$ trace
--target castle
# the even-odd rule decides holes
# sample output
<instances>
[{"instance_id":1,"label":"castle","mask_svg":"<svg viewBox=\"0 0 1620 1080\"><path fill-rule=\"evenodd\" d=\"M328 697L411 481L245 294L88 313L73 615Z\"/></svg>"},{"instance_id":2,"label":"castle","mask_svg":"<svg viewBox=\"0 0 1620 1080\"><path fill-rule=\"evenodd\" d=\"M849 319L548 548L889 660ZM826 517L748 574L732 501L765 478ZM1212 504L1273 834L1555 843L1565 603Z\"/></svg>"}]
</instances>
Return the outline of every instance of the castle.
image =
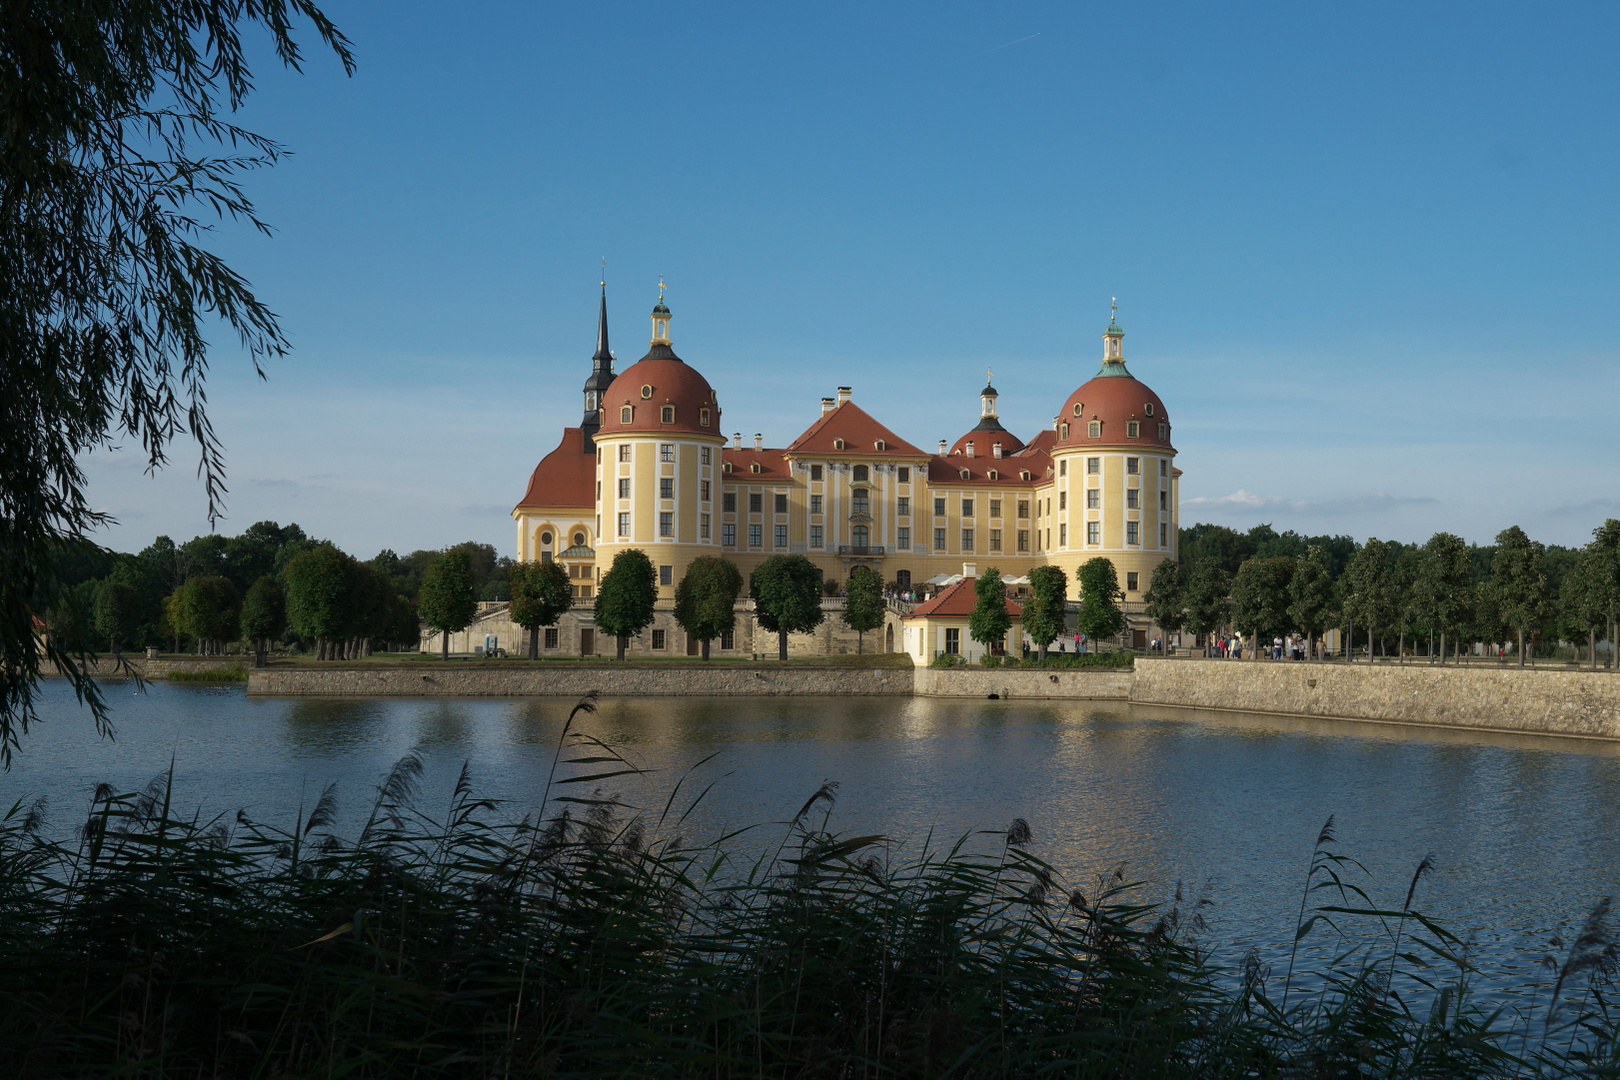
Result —
<instances>
[{"instance_id":1,"label":"castle","mask_svg":"<svg viewBox=\"0 0 1620 1080\"><path fill-rule=\"evenodd\" d=\"M663 288L651 313L652 340L645 356L615 376L609 342L604 283L592 371L585 383L583 417L539 463L513 512L519 561L555 560L567 568L577 599L575 612L545 634L544 653L591 654L598 650L588 611L599 578L619 551L636 547L648 553L658 573L660 617L634 650L652 654L696 650L670 616L676 584L693 558L715 554L735 562L744 575L773 553L803 553L829 577L842 582L855 565L871 565L901 593L964 571L965 564L994 566L1011 579L1047 563L1065 568L1073 591L1076 567L1099 554L1114 562L1129 611L1139 607L1155 566L1177 556L1178 479L1169 415L1159 397L1127 370L1117 313L1104 331L1101 369L1064 399L1051 424L1026 442L1000 424L995 386L980 390L978 418L956 441L929 452L903 439L859 406L847 385L820 401L819 416L785 448L765 447L759 434L746 446L740 433L726 439L718 397L703 375L674 352ZM751 619L718 643L721 651L749 649ZM501 646L516 650L522 640L508 622ZM468 643L486 628L474 625Z\"/></svg>"}]
</instances>

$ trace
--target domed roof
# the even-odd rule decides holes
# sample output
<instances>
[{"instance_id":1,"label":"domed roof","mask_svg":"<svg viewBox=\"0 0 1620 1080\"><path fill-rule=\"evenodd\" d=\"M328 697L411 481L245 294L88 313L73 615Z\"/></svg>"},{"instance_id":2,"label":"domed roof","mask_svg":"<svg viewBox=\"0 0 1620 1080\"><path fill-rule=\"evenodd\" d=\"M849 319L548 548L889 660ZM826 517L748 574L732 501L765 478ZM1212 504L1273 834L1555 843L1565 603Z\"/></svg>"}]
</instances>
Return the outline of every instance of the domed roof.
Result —
<instances>
[{"instance_id":1,"label":"domed roof","mask_svg":"<svg viewBox=\"0 0 1620 1080\"><path fill-rule=\"evenodd\" d=\"M1067 398L1057 418L1059 426L1054 451L1095 446L1129 446L1173 450L1170 440L1169 417L1158 395L1143 383L1123 371L1123 364L1105 365L1105 371L1081 386ZM1099 436L1092 438L1089 427L1094 420L1101 423ZM1138 424L1136 435L1131 437L1129 424L1134 421Z\"/></svg>"},{"instance_id":2,"label":"domed roof","mask_svg":"<svg viewBox=\"0 0 1620 1080\"><path fill-rule=\"evenodd\" d=\"M643 358L618 375L602 397L603 416L598 438L624 433L707 435L722 440L720 414L712 388L703 376L679 358L668 345L654 344ZM624 422L622 410L628 406L631 410L629 423ZM665 421L665 407L673 410L671 418Z\"/></svg>"},{"instance_id":3,"label":"domed roof","mask_svg":"<svg viewBox=\"0 0 1620 1080\"><path fill-rule=\"evenodd\" d=\"M1025 447L1024 442L1010 431L1004 428L996 417L983 417L978 425L960 437L951 447L949 455L966 454L966 442L973 441L975 456L991 457L993 444L1000 442L1004 457L1013 454Z\"/></svg>"}]
</instances>

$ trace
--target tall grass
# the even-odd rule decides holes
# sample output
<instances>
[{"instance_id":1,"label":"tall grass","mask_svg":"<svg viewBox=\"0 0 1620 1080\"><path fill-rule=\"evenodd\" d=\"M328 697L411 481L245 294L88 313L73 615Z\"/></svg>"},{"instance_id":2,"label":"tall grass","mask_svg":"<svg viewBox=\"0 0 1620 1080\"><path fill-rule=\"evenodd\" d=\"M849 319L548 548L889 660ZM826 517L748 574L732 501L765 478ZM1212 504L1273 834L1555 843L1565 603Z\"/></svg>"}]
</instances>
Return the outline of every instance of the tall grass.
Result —
<instances>
[{"instance_id":1,"label":"tall grass","mask_svg":"<svg viewBox=\"0 0 1620 1080\"><path fill-rule=\"evenodd\" d=\"M1081 885L1038 857L1026 822L940 849L827 830L836 784L824 785L746 861L736 834L700 844L682 838L703 795L687 774L653 810L637 811L603 791L640 771L617 751L581 731L590 701L569 717L539 811L514 822L476 792L466 769L440 806L419 792L422 760L409 754L385 778L352 840L336 835L337 793L330 788L287 824L178 815L171 775L136 793L97 790L86 822L71 840L51 840L39 807L15 806L0 824L0 1077L812 1077L1259 1077L1616 1075L1614 1024L1605 994L1613 957L1601 906L1548 975L1557 986L1538 1007L1511 1012L1482 1003L1461 943L1411 905L1386 911L1364 902L1325 828L1308 867L1298 937L1357 921L1375 928L1369 944L1345 950L1301 993L1290 971L1278 994L1255 954L1227 972L1201 946L1198 904L1141 905L1121 874Z\"/></svg>"}]
</instances>

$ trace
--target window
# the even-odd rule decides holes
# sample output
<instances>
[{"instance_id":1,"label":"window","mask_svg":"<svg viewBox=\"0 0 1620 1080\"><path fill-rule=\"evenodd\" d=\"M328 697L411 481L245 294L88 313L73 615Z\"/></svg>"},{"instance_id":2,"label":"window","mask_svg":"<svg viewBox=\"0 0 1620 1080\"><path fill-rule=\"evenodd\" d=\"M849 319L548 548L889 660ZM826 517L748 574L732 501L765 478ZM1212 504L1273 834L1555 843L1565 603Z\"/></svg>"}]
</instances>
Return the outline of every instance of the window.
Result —
<instances>
[{"instance_id":1,"label":"window","mask_svg":"<svg viewBox=\"0 0 1620 1080\"><path fill-rule=\"evenodd\" d=\"M621 407L621 424L630 424L633 420L633 408L629 405ZM621 447L621 460L628 460L626 453L629 447Z\"/></svg>"},{"instance_id":2,"label":"window","mask_svg":"<svg viewBox=\"0 0 1620 1080\"><path fill-rule=\"evenodd\" d=\"M631 445L625 444L618 447L618 460L621 462L627 462L631 461Z\"/></svg>"},{"instance_id":3,"label":"window","mask_svg":"<svg viewBox=\"0 0 1620 1080\"><path fill-rule=\"evenodd\" d=\"M946 512L945 507L946 500L942 498L936 498L934 501L934 508L933 512L935 517L944 517Z\"/></svg>"},{"instance_id":4,"label":"window","mask_svg":"<svg viewBox=\"0 0 1620 1080\"><path fill-rule=\"evenodd\" d=\"M1030 504L1028 500L1018 500L1017 507L1017 517L1020 519L1028 519L1030 515L1029 510Z\"/></svg>"},{"instance_id":5,"label":"window","mask_svg":"<svg viewBox=\"0 0 1620 1080\"><path fill-rule=\"evenodd\" d=\"M934 530L934 548L938 551L944 551L946 547L946 530L942 528Z\"/></svg>"},{"instance_id":6,"label":"window","mask_svg":"<svg viewBox=\"0 0 1620 1080\"><path fill-rule=\"evenodd\" d=\"M631 515L627 512L622 512L617 515L617 535L625 537L630 536L630 521Z\"/></svg>"},{"instance_id":7,"label":"window","mask_svg":"<svg viewBox=\"0 0 1620 1080\"><path fill-rule=\"evenodd\" d=\"M674 444L660 444L660 462L675 462Z\"/></svg>"},{"instance_id":8,"label":"window","mask_svg":"<svg viewBox=\"0 0 1620 1080\"><path fill-rule=\"evenodd\" d=\"M1140 422L1135 420L1127 421L1127 438L1138 438L1140 434Z\"/></svg>"},{"instance_id":9,"label":"window","mask_svg":"<svg viewBox=\"0 0 1620 1080\"><path fill-rule=\"evenodd\" d=\"M1088 488L1086 494L1086 505L1088 509L1096 509L1100 507L1100 489L1096 488Z\"/></svg>"},{"instance_id":10,"label":"window","mask_svg":"<svg viewBox=\"0 0 1620 1080\"><path fill-rule=\"evenodd\" d=\"M1169 424L1162 422L1158 423L1158 437L1160 441L1168 441Z\"/></svg>"},{"instance_id":11,"label":"window","mask_svg":"<svg viewBox=\"0 0 1620 1080\"><path fill-rule=\"evenodd\" d=\"M749 546L756 548L762 546L762 526L758 524L751 524L749 527Z\"/></svg>"},{"instance_id":12,"label":"window","mask_svg":"<svg viewBox=\"0 0 1620 1080\"><path fill-rule=\"evenodd\" d=\"M813 548L819 548L823 547L823 526L819 525L812 525L809 530L810 534L809 546Z\"/></svg>"},{"instance_id":13,"label":"window","mask_svg":"<svg viewBox=\"0 0 1620 1080\"><path fill-rule=\"evenodd\" d=\"M650 385L643 385L641 388L641 396L643 400L650 400L653 395L653 387Z\"/></svg>"},{"instance_id":14,"label":"window","mask_svg":"<svg viewBox=\"0 0 1620 1080\"><path fill-rule=\"evenodd\" d=\"M992 481L999 480L999 471L995 469L990 469L987 473L987 478Z\"/></svg>"},{"instance_id":15,"label":"window","mask_svg":"<svg viewBox=\"0 0 1620 1080\"><path fill-rule=\"evenodd\" d=\"M950 655L956 655L960 653L960 642L961 632L960 628L946 628L944 632L945 645L944 652Z\"/></svg>"},{"instance_id":16,"label":"window","mask_svg":"<svg viewBox=\"0 0 1620 1080\"><path fill-rule=\"evenodd\" d=\"M1126 543L1132 545L1139 544L1139 523L1133 521L1126 523Z\"/></svg>"},{"instance_id":17,"label":"window","mask_svg":"<svg viewBox=\"0 0 1620 1080\"><path fill-rule=\"evenodd\" d=\"M900 550L907 550L910 548L910 529L907 527L901 527L897 529L897 545Z\"/></svg>"},{"instance_id":18,"label":"window","mask_svg":"<svg viewBox=\"0 0 1620 1080\"><path fill-rule=\"evenodd\" d=\"M720 636L720 643L719 648L722 650L731 650L735 648L734 630L724 630Z\"/></svg>"},{"instance_id":19,"label":"window","mask_svg":"<svg viewBox=\"0 0 1620 1080\"><path fill-rule=\"evenodd\" d=\"M722 495L722 508L724 512L733 513L736 511L736 492L724 492Z\"/></svg>"},{"instance_id":20,"label":"window","mask_svg":"<svg viewBox=\"0 0 1620 1080\"><path fill-rule=\"evenodd\" d=\"M1020 553L1028 553L1029 549L1029 531L1025 528L1017 531L1017 551Z\"/></svg>"},{"instance_id":21,"label":"window","mask_svg":"<svg viewBox=\"0 0 1620 1080\"><path fill-rule=\"evenodd\" d=\"M549 563L553 561L553 553L548 550L544 550L540 553L541 557L540 561L543 563Z\"/></svg>"},{"instance_id":22,"label":"window","mask_svg":"<svg viewBox=\"0 0 1620 1080\"><path fill-rule=\"evenodd\" d=\"M710 426L710 410L707 408L700 408L700 426L705 428Z\"/></svg>"},{"instance_id":23,"label":"window","mask_svg":"<svg viewBox=\"0 0 1620 1080\"><path fill-rule=\"evenodd\" d=\"M1059 491L1059 510L1066 510L1067 506L1067 491Z\"/></svg>"},{"instance_id":24,"label":"window","mask_svg":"<svg viewBox=\"0 0 1620 1080\"><path fill-rule=\"evenodd\" d=\"M1058 476L1066 476L1067 459L1059 460L1058 467Z\"/></svg>"},{"instance_id":25,"label":"window","mask_svg":"<svg viewBox=\"0 0 1620 1080\"><path fill-rule=\"evenodd\" d=\"M710 481L705 480L700 482L700 500L707 503L710 499Z\"/></svg>"},{"instance_id":26,"label":"window","mask_svg":"<svg viewBox=\"0 0 1620 1080\"><path fill-rule=\"evenodd\" d=\"M1132 487L1126 490L1126 504L1128 509L1136 509L1140 508L1140 490Z\"/></svg>"},{"instance_id":27,"label":"window","mask_svg":"<svg viewBox=\"0 0 1620 1080\"><path fill-rule=\"evenodd\" d=\"M1067 546L1067 528L1066 524L1059 524L1059 535L1058 542L1060 547Z\"/></svg>"},{"instance_id":28,"label":"window","mask_svg":"<svg viewBox=\"0 0 1620 1080\"><path fill-rule=\"evenodd\" d=\"M1158 494L1159 509L1166 512L1168 508L1168 491L1161 490Z\"/></svg>"},{"instance_id":29,"label":"window","mask_svg":"<svg viewBox=\"0 0 1620 1080\"><path fill-rule=\"evenodd\" d=\"M1154 407L1153 403L1149 402L1144 404L1144 414L1150 417L1154 415Z\"/></svg>"},{"instance_id":30,"label":"window","mask_svg":"<svg viewBox=\"0 0 1620 1080\"><path fill-rule=\"evenodd\" d=\"M722 545L728 547L736 547L736 526L732 523L722 523Z\"/></svg>"},{"instance_id":31,"label":"window","mask_svg":"<svg viewBox=\"0 0 1620 1080\"><path fill-rule=\"evenodd\" d=\"M660 512L659 517L659 533L660 537L672 537L674 533L673 528L673 512Z\"/></svg>"},{"instance_id":32,"label":"window","mask_svg":"<svg viewBox=\"0 0 1620 1080\"><path fill-rule=\"evenodd\" d=\"M749 513L758 513L762 512L762 493L749 493Z\"/></svg>"},{"instance_id":33,"label":"window","mask_svg":"<svg viewBox=\"0 0 1620 1080\"><path fill-rule=\"evenodd\" d=\"M585 535L582 533L575 533L573 541L574 546L585 546Z\"/></svg>"},{"instance_id":34,"label":"window","mask_svg":"<svg viewBox=\"0 0 1620 1080\"><path fill-rule=\"evenodd\" d=\"M910 501L909 497L899 497L897 500L897 515L902 517L910 515Z\"/></svg>"},{"instance_id":35,"label":"window","mask_svg":"<svg viewBox=\"0 0 1620 1080\"><path fill-rule=\"evenodd\" d=\"M810 467L810 477L812 481L821 481L823 478L823 466L819 464L812 464Z\"/></svg>"},{"instance_id":36,"label":"window","mask_svg":"<svg viewBox=\"0 0 1620 1080\"><path fill-rule=\"evenodd\" d=\"M544 629L544 636L543 647L546 649L555 649L559 647L559 629L556 627L548 627Z\"/></svg>"},{"instance_id":37,"label":"window","mask_svg":"<svg viewBox=\"0 0 1620 1080\"><path fill-rule=\"evenodd\" d=\"M711 464L711 448L705 446L700 449L700 460L701 464L707 466Z\"/></svg>"},{"instance_id":38,"label":"window","mask_svg":"<svg viewBox=\"0 0 1620 1080\"><path fill-rule=\"evenodd\" d=\"M1087 459L1087 475L1093 475L1100 474L1100 457L1091 457Z\"/></svg>"},{"instance_id":39,"label":"window","mask_svg":"<svg viewBox=\"0 0 1620 1080\"><path fill-rule=\"evenodd\" d=\"M1088 427L1088 433L1091 438L1101 438L1102 425L1101 421L1094 420L1089 422Z\"/></svg>"},{"instance_id":40,"label":"window","mask_svg":"<svg viewBox=\"0 0 1620 1080\"><path fill-rule=\"evenodd\" d=\"M910 483L910 467L900 467L898 470L898 476L897 478L899 483Z\"/></svg>"},{"instance_id":41,"label":"window","mask_svg":"<svg viewBox=\"0 0 1620 1080\"><path fill-rule=\"evenodd\" d=\"M1126 473L1130 475L1136 475L1140 473L1139 465L1140 459L1135 457L1126 457Z\"/></svg>"},{"instance_id":42,"label":"window","mask_svg":"<svg viewBox=\"0 0 1620 1080\"><path fill-rule=\"evenodd\" d=\"M852 482L857 483L864 483L869 481L869 466L857 464L852 468Z\"/></svg>"},{"instance_id":43,"label":"window","mask_svg":"<svg viewBox=\"0 0 1620 1080\"><path fill-rule=\"evenodd\" d=\"M673 585L673 567L669 565L661 565L658 569L660 586L669 586Z\"/></svg>"},{"instance_id":44,"label":"window","mask_svg":"<svg viewBox=\"0 0 1620 1080\"><path fill-rule=\"evenodd\" d=\"M666 649L667 637L667 631L662 629L654 629L651 634L652 642L651 646L653 650L662 650Z\"/></svg>"},{"instance_id":45,"label":"window","mask_svg":"<svg viewBox=\"0 0 1620 1080\"><path fill-rule=\"evenodd\" d=\"M1167 525L1162 523L1159 526L1160 531L1159 536L1159 544L1161 548L1168 548L1167 537Z\"/></svg>"},{"instance_id":46,"label":"window","mask_svg":"<svg viewBox=\"0 0 1620 1080\"><path fill-rule=\"evenodd\" d=\"M869 492L865 489L853 489L852 494L852 500L851 509L854 514L870 514Z\"/></svg>"},{"instance_id":47,"label":"window","mask_svg":"<svg viewBox=\"0 0 1620 1080\"><path fill-rule=\"evenodd\" d=\"M962 502L962 517L974 517L974 501L970 499L964 499Z\"/></svg>"},{"instance_id":48,"label":"window","mask_svg":"<svg viewBox=\"0 0 1620 1080\"><path fill-rule=\"evenodd\" d=\"M630 498L630 481L627 477L618 479L618 498L625 499Z\"/></svg>"},{"instance_id":49,"label":"window","mask_svg":"<svg viewBox=\"0 0 1620 1080\"><path fill-rule=\"evenodd\" d=\"M1139 590L1139 573L1132 571L1126 573L1126 590L1134 592Z\"/></svg>"},{"instance_id":50,"label":"window","mask_svg":"<svg viewBox=\"0 0 1620 1080\"><path fill-rule=\"evenodd\" d=\"M1063 422L1060 426L1060 438L1066 440L1069 438L1070 426L1067 422Z\"/></svg>"},{"instance_id":51,"label":"window","mask_svg":"<svg viewBox=\"0 0 1620 1080\"><path fill-rule=\"evenodd\" d=\"M788 512L788 495L781 493L774 495L774 509L776 514L784 514Z\"/></svg>"},{"instance_id":52,"label":"window","mask_svg":"<svg viewBox=\"0 0 1620 1080\"><path fill-rule=\"evenodd\" d=\"M974 543L974 530L970 529L963 529L961 533L962 541L962 550L965 552L972 552Z\"/></svg>"},{"instance_id":53,"label":"window","mask_svg":"<svg viewBox=\"0 0 1620 1080\"><path fill-rule=\"evenodd\" d=\"M788 544L788 527L784 524L779 524L774 527L774 543L777 548L785 548Z\"/></svg>"},{"instance_id":54,"label":"window","mask_svg":"<svg viewBox=\"0 0 1620 1080\"><path fill-rule=\"evenodd\" d=\"M706 513L700 515L700 539L711 539L710 515Z\"/></svg>"},{"instance_id":55,"label":"window","mask_svg":"<svg viewBox=\"0 0 1620 1080\"><path fill-rule=\"evenodd\" d=\"M674 423L675 417L675 408L670 405L661 406L661 423L670 424Z\"/></svg>"},{"instance_id":56,"label":"window","mask_svg":"<svg viewBox=\"0 0 1620 1080\"><path fill-rule=\"evenodd\" d=\"M1002 549L1002 534L1000 529L991 529L989 532L989 550L993 552L1000 552Z\"/></svg>"},{"instance_id":57,"label":"window","mask_svg":"<svg viewBox=\"0 0 1620 1080\"><path fill-rule=\"evenodd\" d=\"M887 448L885 440L879 439L874 442L874 449L878 451L886 451Z\"/></svg>"},{"instance_id":58,"label":"window","mask_svg":"<svg viewBox=\"0 0 1620 1080\"><path fill-rule=\"evenodd\" d=\"M660 499L673 499L673 478L660 478Z\"/></svg>"},{"instance_id":59,"label":"window","mask_svg":"<svg viewBox=\"0 0 1620 1080\"><path fill-rule=\"evenodd\" d=\"M810 495L810 508L809 512L812 514L822 514L823 495Z\"/></svg>"},{"instance_id":60,"label":"window","mask_svg":"<svg viewBox=\"0 0 1620 1080\"><path fill-rule=\"evenodd\" d=\"M761 463L755 460L750 466L750 472L757 474L762 472Z\"/></svg>"},{"instance_id":61,"label":"window","mask_svg":"<svg viewBox=\"0 0 1620 1080\"><path fill-rule=\"evenodd\" d=\"M1100 543L1100 522L1087 522L1086 543L1095 545Z\"/></svg>"},{"instance_id":62,"label":"window","mask_svg":"<svg viewBox=\"0 0 1620 1080\"><path fill-rule=\"evenodd\" d=\"M1074 417L1081 417L1083 413L1083 403L1077 402L1073 405L1072 412Z\"/></svg>"},{"instance_id":63,"label":"window","mask_svg":"<svg viewBox=\"0 0 1620 1080\"><path fill-rule=\"evenodd\" d=\"M1167 476L1167 460L1161 458L1158 463L1159 465L1159 474L1162 478Z\"/></svg>"},{"instance_id":64,"label":"window","mask_svg":"<svg viewBox=\"0 0 1620 1080\"><path fill-rule=\"evenodd\" d=\"M991 499L990 502L989 516L992 518L1000 518L1002 515L1002 501L999 499Z\"/></svg>"}]
</instances>

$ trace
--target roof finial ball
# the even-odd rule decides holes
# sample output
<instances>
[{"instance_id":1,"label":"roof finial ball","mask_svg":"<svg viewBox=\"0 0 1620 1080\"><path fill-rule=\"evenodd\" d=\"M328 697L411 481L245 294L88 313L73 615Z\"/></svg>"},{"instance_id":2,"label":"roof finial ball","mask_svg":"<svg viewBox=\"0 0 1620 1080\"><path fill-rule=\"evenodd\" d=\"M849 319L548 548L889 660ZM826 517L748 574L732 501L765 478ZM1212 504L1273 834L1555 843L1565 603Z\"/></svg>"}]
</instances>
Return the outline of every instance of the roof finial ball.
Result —
<instances>
[{"instance_id":1,"label":"roof finial ball","mask_svg":"<svg viewBox=\"0 0 1620 1080\"><path fill-rule=\"evenodd\" d=\"M659 283L659 296L651 315L653 330L651 345L663 345L667 346L671 344L668 326L671 315L669 308L665 305L664 296L667 286L661 273Z\"/></svg>"}]
</instances>

